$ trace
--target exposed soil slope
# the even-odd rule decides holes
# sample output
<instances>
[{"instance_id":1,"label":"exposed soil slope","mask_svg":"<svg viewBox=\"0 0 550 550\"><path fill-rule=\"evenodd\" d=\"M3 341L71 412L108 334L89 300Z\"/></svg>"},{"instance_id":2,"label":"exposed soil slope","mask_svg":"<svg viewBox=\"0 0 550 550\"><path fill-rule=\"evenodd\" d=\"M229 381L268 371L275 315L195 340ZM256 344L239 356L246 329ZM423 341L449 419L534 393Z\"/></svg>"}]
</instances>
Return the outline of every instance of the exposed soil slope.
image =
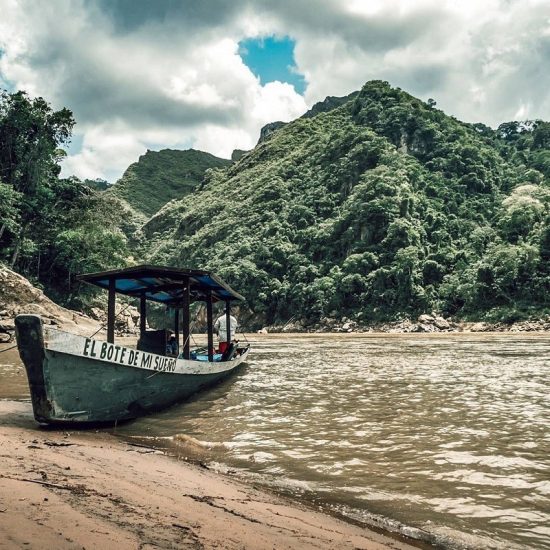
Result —
<instances>
[{"instance_id":1,"label":"exposed soil slope","mask_svg":"<svg viewBox=\"0 0 550 550\"><path fill-rule=\"evenodd\" d=\"M34 286L24 277L5 267L0 266L0 341L8 341L13 337L14 327L14 319L16 315L27 313L41 315L45 322L76 333L89 334L98 328L99 323L84 314L70 310L58 305L51 300L39 289Z\"/></svg>"}]
</instances>

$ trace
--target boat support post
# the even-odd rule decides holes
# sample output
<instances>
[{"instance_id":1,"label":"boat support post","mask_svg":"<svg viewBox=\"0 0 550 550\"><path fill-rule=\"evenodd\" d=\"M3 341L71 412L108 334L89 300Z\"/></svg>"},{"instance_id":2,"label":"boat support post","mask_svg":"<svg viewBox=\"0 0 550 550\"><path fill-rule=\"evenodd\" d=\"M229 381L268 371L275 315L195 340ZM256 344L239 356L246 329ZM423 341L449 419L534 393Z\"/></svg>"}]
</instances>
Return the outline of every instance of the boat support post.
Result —
<instances>
[{"instance_id":1,"label":"boat support post","mask_svg":"<svg viewBox=\"0 0 550 550\"><path fill-rule=\"evenodd\" d=\"M190 284L188 276L184 282L182 306L182 320L183 354L183 359L190 359Z\"/></svg>"},{"instance_id":2,"label":"boat support post","mask_svg":"<svg viewBox=\"0 0 550 550\"><path fill-rule=\"evenodd\" d=\"M114 343L114 337L115 315L115 294L116 282L115 278L109 278L108 297L108 301L107 324L107 342Z\"/></svg>"},{"instance_id":3,"label":"boat support post","mask_svg":"<svg viewBox=\"0 0 550 550\"><path fill-rule=\"evenodd\" d=\"M213 323L212 300L212 294L210 290L208 290L206 299L207 311L207 321L208 343L208 361L211 362L213 361L213 354L214 350L213 339Z\"/></svg>"},{"instance_id":4,"label":"boat support post","mask_svg":"<svg viewBox=\"0 0 550 550\"><path fill-rule=\"evenodd\" d=\"M177 306L174 309L174 333L178 348L179 350L179 307L178 309Z\"/></svg>"},{"instance_id":5,"label":"boat support post","mask_svg":"<svg viewBox=\"0 0 550 550\"><path fill-rule=\"evenodd\" d=\"M146 331L146 296L145 292L142 292L140 296L140 337L143 337Z\"/></svg>"},{"instance_id":6,"label":"boat support post","mask_svg":"<svg viewBox=\"0 0 550 550\"><path fill-rule=\"evenodd\" d=\"M231 341L231 333L230 312L230 301L226 299L225 304L226 326L226 330L228 347Z\"/></svg>"}]
</instances>

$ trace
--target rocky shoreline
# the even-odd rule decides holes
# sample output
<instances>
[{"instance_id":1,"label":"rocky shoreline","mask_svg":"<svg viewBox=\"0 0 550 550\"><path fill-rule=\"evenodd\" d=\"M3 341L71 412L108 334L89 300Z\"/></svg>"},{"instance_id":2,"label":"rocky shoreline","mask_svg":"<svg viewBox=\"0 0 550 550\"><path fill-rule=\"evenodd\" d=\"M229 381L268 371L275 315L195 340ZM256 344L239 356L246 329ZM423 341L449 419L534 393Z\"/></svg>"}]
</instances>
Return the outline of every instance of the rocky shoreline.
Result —
<instances>
[{"instance_id":1,"label":"rocky shoreline","mask_svg":"<svg viewBox=\"0 0 550 550\"><path fill-rule=\"evenodd\" d=\"M348 318L324 317L315 323L298 320L292 320L286 323L267 326L258 331L251 328L258 325L258 321L252 317L246 320L246 315L239 316L243 322L242 329L247 332L272 333L434 333L457 332L543 332L550 331L550 316L508 324L504 323L472 322L445 318L436 313L422 314L416 319L406 319L382 323L362 323ZM100 308L92 308L89 315L84 313L70 310L56 304L24 277L0 265L0 343L8 343L14 341L15 329L14 316L23 313L32 313L41 315L45 323L55 325L75 333L89 335L96 331L101 332L106 323L106 312ZM115 331L118 336L137 335L139 325L139 313L136 307L121 302L116 304L116 318Z\"/></svg>"},{"instance_id":2,"label":"rocky shoreline","mask_svg":"<svg viewBox=\"0 0 550 550\"><path fill-rule=\"evenodd\" d=\"M8 343L14 341L15 331L15 317L20 314L36 314L41 316L45 324L50 324L77 334L90 335L96 332L101 333L106 325L107 313L100 308L92 308L90 315L62 307L51 300L39 289L24 277L5 267L0 266L0 343ZM122 303L116 303L116 312L115 333L120 336L134 335L138 333L139 327L139 313L136 307Z\"/></svg>"},{"instance_id":3,"label":"rocky shoreline","mask_svg":"<svg viewBox=\"0 0 550 550\"><path fill-rule=\"evenodd\" d=\"M363 324L345 317L341 319L326 317L313 324L302 321L293 321L285 324L266 326L257 332L265 334L270 333L443 333L470 332L474 333L487 332L543 332L550 331L550 315L539 319L522 321L508 324L503 322L493 323L483 321L477 322L447 319L437 314L421 314L416 320L408 319L382 323Z\"/></svg>"}]
</instances>

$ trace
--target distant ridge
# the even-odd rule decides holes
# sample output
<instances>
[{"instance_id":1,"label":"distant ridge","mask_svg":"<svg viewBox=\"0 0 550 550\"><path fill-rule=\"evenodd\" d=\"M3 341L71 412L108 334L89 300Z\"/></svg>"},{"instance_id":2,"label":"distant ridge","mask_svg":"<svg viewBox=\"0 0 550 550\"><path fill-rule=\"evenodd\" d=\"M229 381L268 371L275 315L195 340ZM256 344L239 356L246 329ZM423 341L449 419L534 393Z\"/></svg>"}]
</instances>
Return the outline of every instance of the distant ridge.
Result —
<instances>
[{"instance_id":1,"label":"distant ridge","mask_svg":"<svg viewBox=\"0 0 550 550\"><path fill-rule=\"evenodd\" d=\"M328 96L322 101L315 103L312 108L305 112L300 118L312 118L321 113L328 112L337 108L355 98L360 92L355 91L346 96L339 97L335 96ZM290 123L280 121L276 121L266 124L261 128L258 143L259 144L263 142L276 131Z\"/></svg>"},{"instance_id":2,"label":"distant ridge","mask_svg":"<svg viewBox=\"0 0 550 550\"><path fill-rule=\"evenodd\" d=\"M121 178L111 187L110 191L119 198L123 199L136 211L148 217L153 215L172 199L181 198L192 192L201 184L206 170L213 168L222 168L231 164L230 160L219 158L209 153L192 149L186 150L179 150L165 149L160 151L148 151L140 157L138 161L129 166Z\"/></svg>"}]
</instances>

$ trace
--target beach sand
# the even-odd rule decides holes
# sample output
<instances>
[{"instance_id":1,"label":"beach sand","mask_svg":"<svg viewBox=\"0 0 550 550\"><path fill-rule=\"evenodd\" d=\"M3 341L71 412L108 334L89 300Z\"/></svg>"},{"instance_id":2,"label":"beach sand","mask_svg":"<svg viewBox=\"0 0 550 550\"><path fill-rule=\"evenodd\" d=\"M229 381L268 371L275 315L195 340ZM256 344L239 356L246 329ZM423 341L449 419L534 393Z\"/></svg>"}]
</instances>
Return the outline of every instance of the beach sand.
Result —
<instances>
[{"instance_id":1,"label":"beach sand","mask_svg":"<svg viewBox=\"0 0 550 550\"><path fill-rule=\"evenodd\" d=\"M33 419L30 402L0 401L0 548L77 549L217 548L222 549L345 549L412 548L408 544L346 522L223 476L200 466L179 460L154 450L128 444L111 435L92 431L65 431L40 428Z\"/></svg>"}]
</instances>

